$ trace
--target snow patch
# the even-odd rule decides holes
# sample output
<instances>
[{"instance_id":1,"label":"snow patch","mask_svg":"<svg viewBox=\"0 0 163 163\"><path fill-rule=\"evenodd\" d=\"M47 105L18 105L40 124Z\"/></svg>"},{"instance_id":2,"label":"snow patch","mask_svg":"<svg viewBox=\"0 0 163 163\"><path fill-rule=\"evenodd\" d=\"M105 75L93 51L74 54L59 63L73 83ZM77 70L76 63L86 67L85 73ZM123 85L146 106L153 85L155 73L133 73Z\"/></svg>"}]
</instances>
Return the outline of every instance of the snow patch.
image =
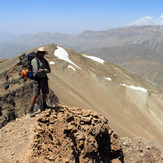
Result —
<instances>
[{"instance_id":1,"label":"snow patch","mask_svg":"<svg viewBox=\"0 0 163 163\"><path fill-rule=\"evenodd\" d=\"M119 84L122 86L132 89L144 92L147 92L147 89L143 88L138 86L138 87L131 85L130 86L123 83L124 84Z\"/></svg>"},{"instance_id":2,"label":"snow patch","mask_svg":"<svg viewBox=\"0 0 163 163\"><path fill-rule=\"evenodd\" d=\"M112 79L108 77L103 78L110 81L112 81Z\"/></svg>"},{"instance_id":3,"label":"snow patch","mask_svg":"<svg viewBox=\"0 0 163 163\"><path fill-rule=\"evenodd\" d=\"M103 64L105 61L97 57L94 56L82 55L92 60L100 63Z\"/></svg>"},{"instance_id":4,"label":"snow patch","mask_svg":"<svg viewBox=\"0 0 163 163\"><path fill-rule=\"evenodd\" d=\"M157 84L147 79L146 78L147 81L154 85L158 85Z\"/></svg>"},{"instance_id":5,"label":"snow patch","mask_svg":"<svg viewBox=\"0 0 163 163\"><path fill-rule=\"evenodd\" d=\"M69 68L73 70L74 71L76 71L76 69L70 65L68 65L67 68Z\"/></svg>"},{"instance_id":6,"label":"snow patch","mask_svg":"<svg viewBox=\"0 0 163 163\"><path fill-rule=\"evenodd\" d=\"M142 17L136 21L126 25L127 26L135 26L133 25L140 26L152 25L156 25L153 19L153 17L149 16L144 16L146 17Z\"/></svg>"},{"instance_id":7,"label":"snow patch","mask_svg":"<svg viewBox=\"0 0 163 163\"><path fill-rule=\"evenodd\" d=\"M77 68L81 69L81 68L71 61L68 56L69 56L69 55L66 50L65 50L61 47L57 46L57 48L54 52L54 54L57 58L65 61L77 67Z\"/></svg>"},{"instance_id":8,"label":"snow patch","mask_svg":"<svg viewBox=\"0 0 163 163\"><path fill-rule=\"evenodd\" d=\"M55 62L53 61L48 62L52 65L55 65Z\"/></svg>"}]
</instances>

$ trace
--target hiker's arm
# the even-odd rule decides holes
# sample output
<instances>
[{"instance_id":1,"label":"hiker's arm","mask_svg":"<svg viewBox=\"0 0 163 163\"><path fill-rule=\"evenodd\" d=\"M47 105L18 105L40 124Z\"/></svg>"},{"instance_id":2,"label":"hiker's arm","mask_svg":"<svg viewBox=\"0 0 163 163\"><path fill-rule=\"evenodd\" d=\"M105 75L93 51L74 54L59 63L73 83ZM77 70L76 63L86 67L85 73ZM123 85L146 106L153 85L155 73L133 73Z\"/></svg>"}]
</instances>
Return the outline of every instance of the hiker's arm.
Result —
<instances>
[{"instance_id":1,"label":"hiker's arm","mask_svg":"<svg viewBox=\"0 0 163 163\"><path fill-rule=\"evenodd\" d=\"M31 63L34 75L36 75L37 74L39 70L38 69L38 64L36 59L33 59Z\"/></svg>"}]
</instances>

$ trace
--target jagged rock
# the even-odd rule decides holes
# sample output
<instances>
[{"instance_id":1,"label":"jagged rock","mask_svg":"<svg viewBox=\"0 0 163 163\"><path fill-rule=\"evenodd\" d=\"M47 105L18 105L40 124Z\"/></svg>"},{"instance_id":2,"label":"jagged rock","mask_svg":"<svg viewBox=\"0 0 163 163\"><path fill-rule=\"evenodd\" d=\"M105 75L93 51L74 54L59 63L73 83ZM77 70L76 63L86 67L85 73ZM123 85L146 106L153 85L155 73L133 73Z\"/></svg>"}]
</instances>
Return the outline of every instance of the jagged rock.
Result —
<instances>
[{"instance_id":1,"label":"jagged rock","mask_svg":"<svg viewBox=\"0 0 163 163\"><path fill-rule=\"evenodd\" d=\"M1 111L0 122L0 128L7 124L9 122L15 119L15 114L13 105L9 104L5 104L5 106L3 106L8 108L4 110L1 109L0 113Z\"/></svg>"},{"instance_id":2,"label":"jagged rock","mask_svg":"<svg viewBox=\"0 0 163 163\"><path fill-rule=\"evenodd\" d=\"M58 105L51 110L46 110L41 117L38 118L38 126L36 126L34 140L33 148L33 152L30 157L30 161L55 162L65 162L63 161L72 162L111 162L116 160L123 163L123 153L120 146L118 142L118 136L114 132L109 126L108 122L106 119L96 115L96 119L94 116L94 113L90 111L88 113L86 110L71 108L64 106ZM99 120L96 122L92 123L94 119ZM97 123L99 121L102 123Z\"/></svg>"},{"instance_id":3,"label":"jagged rock","mask_svg":"<svg viewBox=\"0 0 163 163\"><path fill-rule=\"evenodd\" d=\"M9 77L10 76L6 75L4 76L6 81L8 81Z\"/></svg>"},{"instance_id":4,"label":"jagged rock","mask_svg":"<svg viewBox=\"0 0 163 163\"><path fill-rule=\"evenodd\" d=\"M7 90L9 87L9 83L7 81L4 85L4 88Z\"/></svg>"},{"instance_id":5,"label":"jagged rock","mask_svg":"<svg viewBox=\"0 0 163 163\"><path fill-rule=\"evenodd\" d=\"M81 122L88 123L92 122L91 121L91 117L81 117Z\"/></svg>"},{"instance_id":6,"label":"jagged rock","mask_svg":"<svg viewBox=\"0 0 163 163\"><path fill-rule=\"evenodd\" d=\"M27 68L28 63L26 55L22 54L19 58L19 64L18 64L9 70L3 71L0 75L0 89L1 93L0 100L0 105L1 109L0 116L0 128L7 124L9 121L13 120L18 117L20 117L29 112L31 98L32 96L32 90L33 92L32 85L33 81L29 79L22 79L18 74L20 69ZM49 95L47 97L47 102L48 106L53 107L51 106L60 102L52 90L50 89ZM40 103L40 106L42 101L40 97L38 97L37 103Z\"/></svg>"}]
</instances>

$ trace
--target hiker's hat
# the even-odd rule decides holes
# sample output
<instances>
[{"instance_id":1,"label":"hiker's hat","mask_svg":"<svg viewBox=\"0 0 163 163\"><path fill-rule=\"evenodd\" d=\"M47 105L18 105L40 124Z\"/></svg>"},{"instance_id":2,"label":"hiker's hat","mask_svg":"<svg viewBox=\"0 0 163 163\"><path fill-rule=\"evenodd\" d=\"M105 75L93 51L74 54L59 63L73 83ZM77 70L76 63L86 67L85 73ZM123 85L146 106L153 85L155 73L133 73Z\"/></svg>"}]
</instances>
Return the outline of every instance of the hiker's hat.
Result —
<instances>
[{"instance_id":1,"label":"hiker's hat","mask_svg":"<svg viewBox=\"0 0 163 163\"><path fill-rule=\"evenodd\" d=\"M40 49L39 47L35 53L36 53L36 54L40 52L43 53L44 51L45 54L49 54L48 53L45 49L44 47L40 47Z\"/></svg>"}]
</instances>

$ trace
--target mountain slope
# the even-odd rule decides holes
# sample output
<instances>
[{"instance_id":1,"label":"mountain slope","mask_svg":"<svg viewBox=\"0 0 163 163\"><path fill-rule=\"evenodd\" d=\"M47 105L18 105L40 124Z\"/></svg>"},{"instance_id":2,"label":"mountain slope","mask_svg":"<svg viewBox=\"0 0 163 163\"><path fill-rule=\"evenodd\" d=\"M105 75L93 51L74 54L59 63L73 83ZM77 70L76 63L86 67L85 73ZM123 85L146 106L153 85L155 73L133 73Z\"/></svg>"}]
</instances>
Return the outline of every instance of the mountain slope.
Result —
<instances>
[{"instance_id":1,"label":"mountain slope","mask_svg":"<svg viewBox=\"0 0 163 163\"><path fill-rule=\"evenodd\" d=\"M60 103L70 106L73 106L92 110L102 114L108 119L111 126L120 136L137 137L142 137L155 142L155 144L162 146L163 144L163 130L162 132L163 122L162 112L163 106L163 97L162 90L155 84L134 74L130 73L124 69L93 56L89 56L85 54L75 52L69 49L65 49L56 45L53 44L45 46L50 54L46 56L51 66L52 73L49 76L49 83L51 88L59 99ZM8 70L15 65L19 65L19 56L8 60L0 64L0 68L7 71ZM10 91L11 87L5 91Z\"/></svg>"},{"instance_id":2,"label":"mountain slope","mask_svg":"<svg viewBox=\"0 0 163 163\"><path fill-rule=\"evenodd\" d=\"M111 29L104 31L86 31L82 33L75 35L69 35L57 33L40 33L33 35L23 35L18 37L14 40L7 43L0 44L0 50L1 48L0 56L1 58L14 56L37 46L51 43L55 43L67 48L86 53L94 54L99 57L109 62L112 62L133 72L152 81L161 85L163 85L162 69L163 55L162 56L163 48L163 27L151 25L145 26L130 26L121 28ZM143 58L143 64L141 63Z\"/></svg>"},{"instance_id":3,"label":"mountain slope","mask_svg":"<svg viewBox=\"0 0 163 163\"><path fill-rule=\"evenodd\" d=\"M161 52L156 52L156 51L151 49L151 48L142 47L141 45L131 45L122 47L115 46L117 47L103 48L95 48L87 51L87 53L92 54L93 54L98 57L99 56L107 61L114 63L121 66L122 67L129 70L129 71L137 74L158 84L162 86L163 84L163 60L162 56L163 57ZM154 58L154 54L156 55Z\"/></svg>"},{"instance_id":4,"label":"mountain slope","mask_svg":"<svg viewBox=\"0 0 163 163\"><path fill-rule=\"evenodd\" d=\"M77 55L74 59L74 56L70 54L71 60L75 59L74 62L83 70L77 69L76 71L66 68L68 63L63 64L67 64L61 68L58 63L63 61L54 60L54 62L57 62L52 69L56 74L60 73L60 76L54 77L56 83L60 83L60 85L56 84L53 85L53 81L49 81L53 87L55 92L59 92L60 89L64 90L65 97L59 95L61 94L57 94L62 103L64 103L70 106L74 105L84 107L82 106L86 106L91 109L100 112L108 118L115 129L124 136L127 132L131 136L140 136L139 133L140 133L144 136L151 137L152 139L153 132L161 139L162 131L152 131L158 128L163 124L159 122L162 118L161 111L162 113L162 95L159 93L154 93L156 88L155 85L135 75L129 73L123 69L111 64L105 63L103 64L90 60L86 63L85 59L81 55ZM151 125L152 130L148 129L144 130L145 125ZM147 92L136 90L139 88L144 88L148 90ZM153 111L158 116L158 120L153 114ZM158 126L153 125L157 121L158 121ZM156 102L153 105L153 100ZM130 87L133 85L135 87ZM67 51L71 54L71 52ZM123 124L122 126L119 124Z\"/></svg>"}]
</instances>

